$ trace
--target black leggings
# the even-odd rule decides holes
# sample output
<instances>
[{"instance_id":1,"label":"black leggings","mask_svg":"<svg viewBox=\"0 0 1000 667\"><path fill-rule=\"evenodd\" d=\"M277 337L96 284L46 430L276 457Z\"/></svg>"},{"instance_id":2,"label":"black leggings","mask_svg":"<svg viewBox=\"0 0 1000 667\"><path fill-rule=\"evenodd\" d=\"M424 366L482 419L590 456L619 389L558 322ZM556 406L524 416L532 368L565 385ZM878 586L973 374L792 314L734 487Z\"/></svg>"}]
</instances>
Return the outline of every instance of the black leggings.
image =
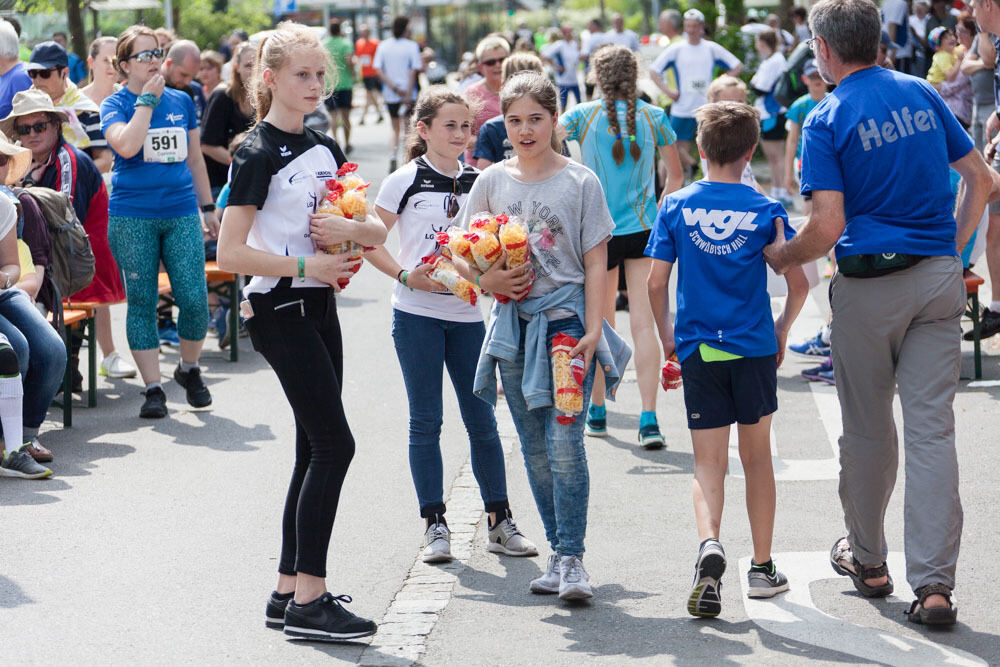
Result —
<instances>
[{"instance_id":1,"label":"black leggings","mask_svg":"<svg viewBox=\"0 0 1000 667\"><path fill-rule=\"evenodd\" d=\"M296 426L296 457L283 515L283 534L279 572L288 575L299 573L325 578L328 546L344 479L356 447L342 406L343 347L334 294L330 288L293 288L280 286L265 294L252 294L249 299L255 313L246 323L254 348L262 354L276 373L295 416Z\"/></svg>"}]
</instances>

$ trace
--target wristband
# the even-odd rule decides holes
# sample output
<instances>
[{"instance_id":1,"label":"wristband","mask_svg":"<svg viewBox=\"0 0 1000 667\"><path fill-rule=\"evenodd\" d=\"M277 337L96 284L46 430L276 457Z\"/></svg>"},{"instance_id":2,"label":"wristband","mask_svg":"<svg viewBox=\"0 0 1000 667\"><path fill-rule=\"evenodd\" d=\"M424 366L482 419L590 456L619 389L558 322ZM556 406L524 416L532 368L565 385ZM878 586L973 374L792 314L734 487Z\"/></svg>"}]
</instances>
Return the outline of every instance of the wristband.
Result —
<instances>
[{"instance_id":1,"label":"wristband","mask_svg":"<svg viewBox=\"0 0 1000 667\"><path fill-rule=\"evenodd\" d=\"M402 282L401 277L405 271L406 270L401 268L399 272L397 274L396 279L398 282Z\"/></svg>"},{"instance_id":2,"label":"wristband","mask_svg":"<svg viewBox=\"0 0 1000 667\"><path fill-rule=\"evenodd\" d=\"M413 291L413 288L408 286L407 281L410 272L406 270L402 271L402 276L400 282L406 287L412 291Z\"/></svg>"},{"instance_id":3,"label":"wristband","mask_svg":"<svg viewBox=\"0 0 1000 667\"><path fill-rule=\"evenodd\" d=\"M201 212L204 213L214 212L216 209L216 205L213 203L208 203L200 207Z\"/></svg>"},{"instance_id":4,"label":"wristband","mask_svg":"<svg viewBox=\"0 0 1000 667\"><path fill-rule=\"evenodd\" d=\"M300 281L304 282L306 277L305 274L305 257L301 256L297 257L298 263L298 277Z\"/></svg>"},{"instance_id":5,"label":"wristband","mask_svg":"<svg viewBox=\"0 0 1000 667\"><path fill-rule=\"evenodd\" d=\"M480 285L480 280L482 276L482 274L478 274L476 277L475 281L476 287L482 290L481 283Z\"/></svg>"},{"instance_id":6,"label":"wristband","mask_svg":"<svg viewBox=\"0 0 1000 667\"><path fill-rule=\"evenodd\" d=\"M138 96L135 103L135 107L146 106L154 108L160 104L160 97L152 93L148 92L147 93L143 93Z\"/></svg>"}]
</instances>

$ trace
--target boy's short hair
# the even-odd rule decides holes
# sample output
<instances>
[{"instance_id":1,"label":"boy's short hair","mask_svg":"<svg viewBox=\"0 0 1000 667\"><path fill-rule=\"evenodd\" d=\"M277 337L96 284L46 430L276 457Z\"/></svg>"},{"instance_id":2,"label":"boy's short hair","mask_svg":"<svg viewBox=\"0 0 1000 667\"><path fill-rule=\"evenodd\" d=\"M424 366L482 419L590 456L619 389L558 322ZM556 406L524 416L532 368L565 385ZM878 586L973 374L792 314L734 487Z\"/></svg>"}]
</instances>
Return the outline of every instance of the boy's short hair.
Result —
<instances>
[{"instance_id":1,"label":"boy's short hair","mask_svg":"<svg viewBox=\"0 0 1000 667\"><path fill-rule=\"evenodd\" d=\"M746 84L740 79L728 74L723 74L711 82L706 93L708 102L714 102L718 101L718 96L722 90L733 87L740 88L745 94L748 90Z\"/></svg>"},{"instance_id":2,"label":"boy's short hair","mask_svg":"<svg viewBox=\"0 0 1000 667\"><path fill-rule=\"evenodd\" d=\"M697 127L696 140L700 150L710 162L720 165L732 163L742 158L758 143L760 135L760 112L748 104L733 102L716 102L704 105L695 112Z\"/></svg>"}]
</instances>

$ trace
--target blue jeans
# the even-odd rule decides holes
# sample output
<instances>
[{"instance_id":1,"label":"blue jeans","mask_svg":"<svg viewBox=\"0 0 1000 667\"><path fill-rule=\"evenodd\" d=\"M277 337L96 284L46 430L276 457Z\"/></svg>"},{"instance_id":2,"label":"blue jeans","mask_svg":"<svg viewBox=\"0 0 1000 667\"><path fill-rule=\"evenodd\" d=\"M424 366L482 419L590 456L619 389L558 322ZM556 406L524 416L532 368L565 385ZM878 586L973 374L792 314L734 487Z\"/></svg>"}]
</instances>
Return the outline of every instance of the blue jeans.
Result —
<instances>
[{"instance_id":1,"label":"blue jeans","mask_svg":"<svg viewBox=\"0 0 1000 667\"><path fill-rule=\"evenodd\" d=\"M514 362L500 361L498 365L507 403L520 439L529 483L552 550L561 556L583 556L589 497L589 473L584 446L583 429L594 377L594 363L589 370L583 385L583 410L574 423L563 425L557 422L558 413L554 407L528 410L521 389L524 364L524 343L527 321L521 320L521 347ZM549 321L547 335L549 347L554 336L560 332L579 339L584 333L584 327L577 317Z\"/></svg>"},{"instance_id":2,"label":"blue jeans","mask_svg":"<svg viewBox=\"0 0 1000 667\"><path fill-rule=\"evenodd\" d=\"M474 396L473 385L479 353L485 334L483 322L453 322L394 310L392 333L406 388L409 405L409 463L422 518L445 513L443 498L443 466L440 445L440 435L443 418L443 369L446 365L456 393L460 410L470 442L472 467L487 512L502 512L508 507L504 458L492 406Z\"/></svg>"},{"instance_id":3,"label":"blue jeans","mask_svg":"<svg viewBox=\"0 0 1000 667\"><path fill-rule=\"evenodd\" d=\"M566 110L569 94L571 92L572 92L578 105L581 101L581 94L579 85L559 85L560 107L564 112Z\"/></svg>"},{"instance_id":4,"label":"blue jeans","mask_svg":"<svg viewBox=\"0 0 1000 667\"><path fill-rule=\"evenodd\" d=\"M67 357L65 344L58 333L46 320L32 304L27 294L18 289L0 290L0 332L7 337L17 356L24 387L23 408L23 424L25 428L37 431L45 419L48 409L61 386L66 369Z\"/></svg>"}]
</instances>

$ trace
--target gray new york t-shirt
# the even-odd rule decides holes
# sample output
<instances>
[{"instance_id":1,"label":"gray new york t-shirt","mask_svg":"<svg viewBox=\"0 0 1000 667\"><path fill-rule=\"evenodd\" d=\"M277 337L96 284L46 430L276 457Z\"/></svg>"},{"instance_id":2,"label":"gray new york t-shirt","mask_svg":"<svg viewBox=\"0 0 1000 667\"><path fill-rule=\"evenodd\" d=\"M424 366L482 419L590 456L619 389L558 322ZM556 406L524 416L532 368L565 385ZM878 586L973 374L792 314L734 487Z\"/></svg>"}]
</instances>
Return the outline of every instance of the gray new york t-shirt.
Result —
<instances>
[{"instance_id":1,"label":"gray new york t-shirt","mask_svg":"<svg viewBox=\"0 0 1000 667\"><path fill-rule=\"evenodd\" d=\"M587 167L571 161L555 175L541 182L528 183L517 180L508 173L503 162L492 165L483 171L474 184L458 216L458 224L467 229L470 217L482 211L519 218L527 225L535 278L530 294L531 298L544 296L569 283L583 284L585 276L583 255L611 236L614 226L601 185L596 175ZM548 313L550 317L563 316L565 311Z\"/></svg>"}]
</instances>

